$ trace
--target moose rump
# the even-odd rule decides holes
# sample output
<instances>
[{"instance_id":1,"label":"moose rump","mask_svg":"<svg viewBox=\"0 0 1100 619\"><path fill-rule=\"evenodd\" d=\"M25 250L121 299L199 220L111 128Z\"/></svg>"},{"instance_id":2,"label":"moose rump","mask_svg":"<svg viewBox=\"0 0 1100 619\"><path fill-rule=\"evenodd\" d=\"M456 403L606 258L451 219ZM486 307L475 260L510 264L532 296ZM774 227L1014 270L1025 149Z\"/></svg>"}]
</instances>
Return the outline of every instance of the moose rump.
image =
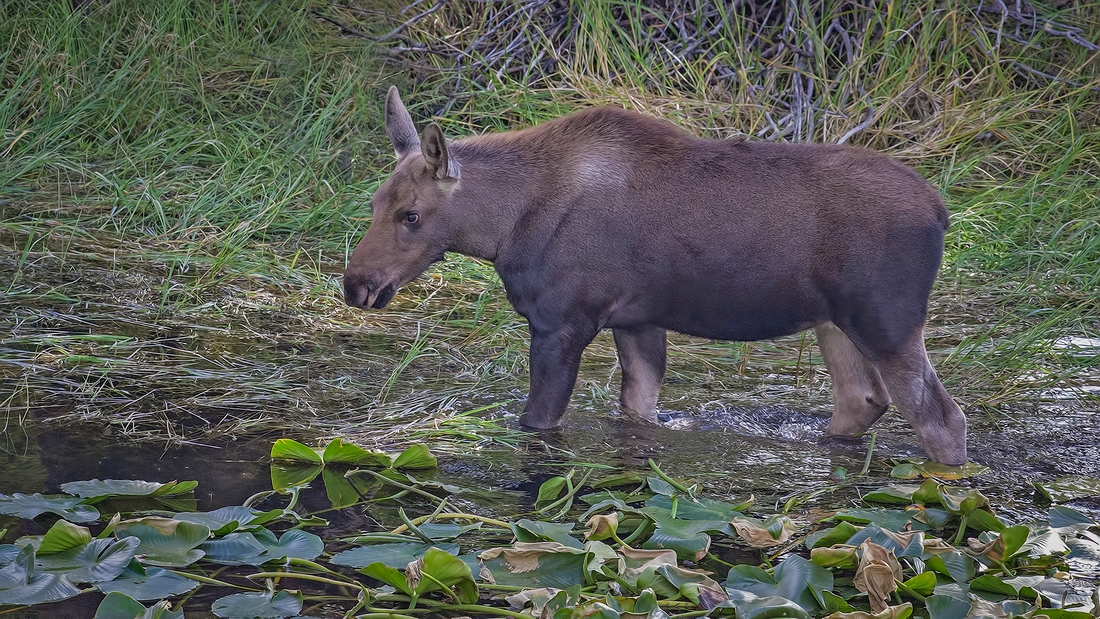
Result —
<instances>
[{"instance_id":1,"label":"moose rump","mask_svg":"<svg viewBox=\"0 0 1100 619\"><path fill-rule=\"evenodd\" d=\"M832 381L835 407L828 433L848 435L864 432L894 403L912 425L930 458L952 465L966 461L965 416L944 389L929 362L922 342L928 297L941 262L948 214L938 193L914 171L883 155L853 147L699 139L663 121L616 108L591 108L527 129L447 141L434 123L419 136L395 89L391 89L386 105L386 129L399 156L395 173L374 194L372 225L352 255L345 277L345 299L353 307L383 307L397 290L449 250L493 261L513 307L529 321L531 388L521 422L536 429L558 426L568 405L583 350L601 329L612 328L622 370L622 409L640 419L653 420L666 363L666 330L722 340L762 340L814 328Z\"/></svg>"}]
</instances>

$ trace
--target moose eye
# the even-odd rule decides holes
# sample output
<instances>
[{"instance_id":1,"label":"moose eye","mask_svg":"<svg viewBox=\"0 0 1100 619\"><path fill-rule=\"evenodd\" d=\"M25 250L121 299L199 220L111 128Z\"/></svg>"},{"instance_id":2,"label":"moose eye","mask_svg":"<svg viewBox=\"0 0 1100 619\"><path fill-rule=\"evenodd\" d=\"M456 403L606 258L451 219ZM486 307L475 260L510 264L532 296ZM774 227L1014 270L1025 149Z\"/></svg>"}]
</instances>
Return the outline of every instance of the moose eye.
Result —
<instances>
[{"instance_id":1,"label":"moose eye","mask_svg":"<svg viewBox=\"0 0 1100 619\"><path fill-rule=\"evenodd\" d=\"M418 214L414 212L407 213L405 218L406 222L410 224L417 224L420 218Z\"/></svg>"}]
</instances>

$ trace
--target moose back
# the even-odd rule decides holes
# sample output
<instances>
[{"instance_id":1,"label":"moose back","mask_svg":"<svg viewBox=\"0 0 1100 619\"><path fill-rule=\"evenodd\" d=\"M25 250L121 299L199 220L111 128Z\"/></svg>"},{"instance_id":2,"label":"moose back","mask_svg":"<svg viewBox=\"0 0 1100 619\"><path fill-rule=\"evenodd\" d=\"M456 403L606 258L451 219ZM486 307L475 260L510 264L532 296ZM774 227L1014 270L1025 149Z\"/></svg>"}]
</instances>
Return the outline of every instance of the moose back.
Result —
<instances>
[{"instance_id":1,"label":"moose back","mask_svg":"<svg viewBox=\"0 0 1100 619\"><path fill-rule=\"evenodd\" d=\"M373 196L371 226L352 254L344 279L345 302L359 308L383 308L407 284L450 251L492 261L514 309L528 320L530 331L530 390L521 423L538 429L558 426L570 400L583 350L602 329L612 329L622 372L621 405L629 415L655 421L659 389L666 369L666 330L707 338L744 341L772 338L814 328L832 384L835 407L827 432L841 436L864 433L893 403L912 426L930 459L955 466L966 461L966 419L929 364L923 340L928 298L941 261L948 214L938 192L913 170L883 155L858 147L699 139L667 122L610 106L587 109L526 129L447 141L435 123L418 133L395 88L390 88L385 105L385 128L397 153L396 170Z\"/></svg>"}]
</instances>

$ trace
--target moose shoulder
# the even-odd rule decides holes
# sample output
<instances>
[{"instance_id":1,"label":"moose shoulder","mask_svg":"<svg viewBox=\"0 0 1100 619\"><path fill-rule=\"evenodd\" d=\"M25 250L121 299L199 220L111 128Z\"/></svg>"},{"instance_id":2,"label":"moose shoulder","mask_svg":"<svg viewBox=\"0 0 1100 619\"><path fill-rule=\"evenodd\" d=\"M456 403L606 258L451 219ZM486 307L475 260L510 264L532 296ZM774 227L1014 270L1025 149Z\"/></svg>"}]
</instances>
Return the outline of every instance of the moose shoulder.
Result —
<instances>
[{"instance_id":1,"label":"moose shoulder","mask_svg":"<svg viewBox=\"0 0 1100 619\"><path fill-rule=\"evenodd\" d=\"M940 264L948 216L938 192L914 171L883 155L855 147L699 139L666 122L617 108L590 108L528 129L446 141L435 123L419 135L395 88L387 94L385 127L398 155L396 170L373 196L371 227L353 252L344 279L346 303L365 308L386 306L397 290L451 251L493 261L515 310L528 320L530 329L530 392L521 422L534 428L558 426L568 405L583 350L601 329L612 329L622 369L622 407L635 417L653 421L666 363L666 330L714 339L752 340L776 337L814 328L832 381L835 409L827 432L846 436L865 432L893 402L912 425L931 460L957 465L966 461L966 419L931 368L922 340L928 297Z\"/></svg>"}]
</instances>

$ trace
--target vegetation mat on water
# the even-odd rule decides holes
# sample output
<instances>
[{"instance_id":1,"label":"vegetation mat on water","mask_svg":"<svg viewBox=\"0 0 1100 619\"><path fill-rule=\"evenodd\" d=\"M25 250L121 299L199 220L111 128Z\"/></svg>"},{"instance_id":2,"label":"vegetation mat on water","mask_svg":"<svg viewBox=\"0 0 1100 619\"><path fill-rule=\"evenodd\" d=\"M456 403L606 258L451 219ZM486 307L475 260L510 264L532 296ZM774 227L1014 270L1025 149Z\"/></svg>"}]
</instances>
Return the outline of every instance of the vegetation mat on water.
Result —
<instances>
[{"instance_id":1,"label":"vegetation mat on water","mask_svg":"<svg viewBox=\"0 0 1100 619\"><path fill-rule=\"evenodd\" d=\"M317 450L285 438L272 446L272 490L252 496L241 505L194 512L195 482L156 483L133 480L92 480L62 484L60 496L0 495L0 512L34 519L50 511L53 524L43 536L25 536L0 546L0 605L36 606L98 591L105 594L96 617L181 617L183 608L231 618L313 616L409 617L423 615L582 618L794 617L963 619L972 616L1090 619L1099 606L1096 567L1100 558L1100 523L1065 505L1052 505L1044 522L1011 523L1000 517L977 489L950 485L930 475L952 478L975 471L901 464L894 474L924 478L922 483L888 485L865 493L862 504L808 518L756 509L751 498L738 504L703 498L699 486L669 477L651 460L649 474L604 471L599 478L575 469L542 483L533 512L507 521L455 510L465 489L416 479L416 471L435 467L436 457L421 443L392 455L336 440ZM334 510L369 510L389 527L322 537ZM298 498L315 479L324 485L333 510L304 514ZM850 484L856 477L839 477L838 485Z\"/></svg>"}]
</instances>

